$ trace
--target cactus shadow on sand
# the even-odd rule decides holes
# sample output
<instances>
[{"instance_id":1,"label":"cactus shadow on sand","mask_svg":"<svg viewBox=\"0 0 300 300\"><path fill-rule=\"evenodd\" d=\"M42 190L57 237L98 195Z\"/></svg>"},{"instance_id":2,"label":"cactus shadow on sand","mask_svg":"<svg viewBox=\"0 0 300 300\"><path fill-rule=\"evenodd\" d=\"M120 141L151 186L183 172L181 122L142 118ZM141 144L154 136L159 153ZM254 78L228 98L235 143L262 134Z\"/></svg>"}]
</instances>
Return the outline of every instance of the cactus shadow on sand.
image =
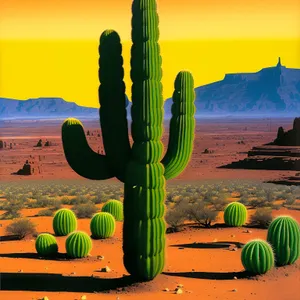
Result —
<instances>
[{"instance_id":1,"label":"cactus shadow on sand","mask_svg":"<svg viewBox=\"0 0 300 300\"><path fill-rule=\"evenodd\" d=\"M234 276L237 279L244 279L253 277L253 275L246 271L234 272L200 272L194 271L196 272L163 272L164 275L171 276L200 279L215 280L234 280Z\"/></svg>"},{"instance_id":2,"label":"cactus shadow on sand","mask_svg":"<svg viewBox=\"0 0 300 300\"><path fill-rule=\"evenodd\" d=\"M45 257L40 256L38 253L25 252L21 252L19 253L0 253L0 259L1 257L10 258L19 258L28 259L45 260L64 261L75 260L67 256L67 254L63 253L59 253L53 256Z\"/></svg>"},{"instance_id":3,"label":"cactus shadow on sand","mask_svg":"<svg viewBox=\"0 0 300 300\"><path fill-rule=\"evenodd\" d=\"M243 243L232 241L220 241L216 242L204 243L199 243L181 244L175 244L170 246L172 247L185 248L204 249L217 249L222 248L227 249L231 246L233 245L237 247L237 248L241 248L245 245Z\"/></svg>"},{"instance_id":4,"label":"cactus shadow on sand","mask_svg":"<svg viewBox=\"0 0 300 300\"><path fill-rule=\"evenodd\" d=\"M89 276L64 276L60 274L26 273L1 273L1 290L14 291L31 291L58 292L62 291L67 292L83 292L88 293L99 292L103 292L120 288L127 287L135 283L133 277L129 276L118 278L97 278Z\"/></svg>"}]
</instances>

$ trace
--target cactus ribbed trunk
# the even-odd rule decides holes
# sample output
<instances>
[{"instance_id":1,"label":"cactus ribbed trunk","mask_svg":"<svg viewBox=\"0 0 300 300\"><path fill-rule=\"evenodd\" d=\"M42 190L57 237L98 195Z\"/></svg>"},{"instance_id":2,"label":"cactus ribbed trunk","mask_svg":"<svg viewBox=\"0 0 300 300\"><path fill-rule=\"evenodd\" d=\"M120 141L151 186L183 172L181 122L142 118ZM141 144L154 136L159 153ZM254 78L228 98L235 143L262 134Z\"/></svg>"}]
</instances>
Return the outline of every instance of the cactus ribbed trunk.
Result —
<instances>
[{"instance_id":1,"label":"cactus ribbed trunk","mask_svg":"<svg viewBox=\"0 0 300 300\"><path fill-rule=\"evenodd\" d=\"M165 190L164 167L160 161L163 153L163 145L161 141L163 130L163 103L161 79L162 75L160 50L158 43L159 32L158 27L158 18L155 1L149 0L133 1L132 10L133 14L132 23L132 42L131 77L133 82L132 89L132 131L133 143L131 159L128 166L125 183L124 214L124 223L123 232L124 242L123 246L125 267L129 273L138 278L145 280L150 280L160 273L164 267L165 249L165 235L164 206Z\"/></svg>"}]
</instances>

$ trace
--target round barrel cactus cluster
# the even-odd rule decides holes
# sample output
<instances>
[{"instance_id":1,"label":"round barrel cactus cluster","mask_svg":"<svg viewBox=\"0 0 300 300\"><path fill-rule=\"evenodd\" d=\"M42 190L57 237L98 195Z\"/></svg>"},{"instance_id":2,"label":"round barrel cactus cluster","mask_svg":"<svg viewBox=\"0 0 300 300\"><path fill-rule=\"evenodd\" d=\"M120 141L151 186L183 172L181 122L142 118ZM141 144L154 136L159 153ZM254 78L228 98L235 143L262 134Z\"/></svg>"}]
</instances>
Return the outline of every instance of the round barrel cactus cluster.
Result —
<instances>
[{"instance_id":1,"label":"round barrel cactus cluster","mask_svg":"<svg viewBox=\"0 0 300 300\"><path fill-rule=\"evenodd\" d=\"M93 238L98 239L103 239L108 238L113 236L116 228L115 220L112 214L105 212L101 212L94 215L90 223L90 228L92 235Z\"/></svg>"},{"instance_id":2,"label":"round barrel cactus cluster","mask_svg":"<svg viewBox=\"0 0 300 300\"><path fill-rule=\"evenodd\" d=\"M35 247L38 254L45 257L50 256L56 255L58 251L58 247L56 239L53 235L47 233L43 233L39 235L38 236L35 242Z\"/></svg>"},{"instance_id":3,"label":"round barrel cactus cluster","mask_svg":"<svg viewBox=\"0 0 300 300\"><path fill-rule=\"evenodd\" d=\"M276 265L281 266L292 264L299 258L300 254L300 232L299 225L296 220L289 216L279 216L271 222L268 230L267 239L274 249Z\"/></svg>"},{"instance_id":4,"label":"round barrel cactus cluster","mask_svg":"<svg viewBox=\"0 0 300 300\"><path fill-rule=\"evenodd\" d=\"M102 212L106 212L110 213L114 217L116 221L122 221L123 219L123 204L121 201L115 200L110 200L106 202L102 208Z\"/></svg>"},{"instance_id":5,"label":"round barrel cactus cluster","mask_svg":"<svg viewBox=\"0 0 300 300\"><path fill-rule=\"evenodd\" d=\"M265 241L258 239L249 242L244 246L242 250L241 257L242 263L246 271L247 271L256 275L259 274L263 274L273 268L274 264L274 256L273 251L270 245Z\"/></svg>"},{"instance_id":6,"label":"round barrel cactus cluster","mask_svg":"<svg viewBox=\"0 0 300 300\"><path fill-rule=\"evenodd\" d=\"M224 221L226 225L234 227L239 227L245 224L247 220L247 208L241 203L237 202L233 202L229 204L228 204L224 212Z\"/></svg>"},{"instance_id":7,"label":"round barrel cactus cluster","mask_svg":"<svg viewBox=\"0 0 300 300\"><path fill-rule=\"evenodd\" d=\"M75 214L72 210L63 208L63 209L58 210L55 214L53 220L53 229L56 235L59 236L65 236L74 231L77 229L77 219Z\"/></svg>"},{"instance_id":8,"label":"round barrel cactus cluster","mask_svg":"<svg viewBox=\"0 0 300 300\"><path fill-rule=\"evenodd\" d=\"M87 257L89 254L92 248L92 242L90 238L85 232L77 231L72 233L67 237L66 244L65 243L67 254L68 256L72 258L80 258Z\"/></svg>"}]
</instances>

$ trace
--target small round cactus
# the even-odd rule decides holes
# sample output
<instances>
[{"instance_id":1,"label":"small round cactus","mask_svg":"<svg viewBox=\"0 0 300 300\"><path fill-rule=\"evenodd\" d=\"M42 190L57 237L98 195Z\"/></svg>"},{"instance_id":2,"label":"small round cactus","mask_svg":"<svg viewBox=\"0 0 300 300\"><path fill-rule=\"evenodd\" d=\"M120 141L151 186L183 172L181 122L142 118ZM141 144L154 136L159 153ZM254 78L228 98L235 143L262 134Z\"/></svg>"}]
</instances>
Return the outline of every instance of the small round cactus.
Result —
<instances>
[{"instance_id":1,"label":"small round cactus","mask_svg":"<svg viewBox=\"0 0 300 300\"><path fill-rule=\"evenodd\" d=\"M236 202L231 202L233 203L228 204L224 212L224 221L226 225L235 227L239 227L245 224L247 219L247 209L242 203Z\"/></svg>"},{"instance_id":2,"label":"small round cactus","mask_svg":"<svg viewBox=\"0 0 300 300\"><path fill-rule=\"evenodd\" d=\"M58 247L57 242L54 236L50 234L46 233L41 233L37 238L35 242L35 247L38 254L42 256L49 256L56 255L58 251Z\"/></svg>"},{"instance_id":3,"label":"small round cactus","mask_svg":"<svg viewBox=\"0 0 300 300\"><path fill-rule=\"evenodd\" d=\"M116 221L122 221L123 219L123 204L121 201L115 200L110 200L106 202L102 208L102 212L107 212L113 215Z\"/></svg>"},{"instance_id":4,"label":"small round cactus","mask_svg":"<svg viewBox=\"0 0 300 300\"><path fill-rule=\"evenodd\" d=\"M241 257L242 263L246 271L247 271L256 275L265 273L274 267L274 256L273 251L270 245L264 240L257 239L249 242L244 246L242 250Z\"/></svg>"},{"instance_id":5,"label":"small round cactus","mask_svg":"<svg viewBox=\"0 0 300 300\"><path fill-rule=\"evenodd\" d=\"M69 209L64 208L57 211L54 216L53 221L53 229L56 235L59 236L65 236L72 232L76 230L77 226L77 220L75 215L74 212Z\"/></svg>"},{"instance_id":6,"label":"small round cactus","mask_svg":"<svg viewBox=\"0 0 300 300\"><path fill-rule=\"evenodd\" d=\"M268 229L267 240L272 246L274 250L275 255L275 259L276 265L281 266L285 265L292 264L300 257L300 232L299 225L296 220L289 216L279 216L272 221Z\"/></svg>"},{"instance_id":7,"label":"small round cactus","mask_svg":"<svg viewBox=\"0 0 300 300\"><path fill-rule=\"evenodd\" d=\"M92 242L90 238L85 232L77 231L72 233L71 233L66 240L66 250L68 255L72 258L80 258L87 257L89 254L92 248Z\"/></svg>"},{"instance_id":8,"label":"small round cactus","mask_svg":"<svg viewBox=\"0 0 300 300\"><path fill-rule=\"evenodd\" d=\"M90 224L90 228L92 235L93 238L98 239L103 239L108 238L113 236L115 231L115 220L113 216L109 213L105 212L102 212L95 214L92 219Z\"/></svg>"}]
</instances>

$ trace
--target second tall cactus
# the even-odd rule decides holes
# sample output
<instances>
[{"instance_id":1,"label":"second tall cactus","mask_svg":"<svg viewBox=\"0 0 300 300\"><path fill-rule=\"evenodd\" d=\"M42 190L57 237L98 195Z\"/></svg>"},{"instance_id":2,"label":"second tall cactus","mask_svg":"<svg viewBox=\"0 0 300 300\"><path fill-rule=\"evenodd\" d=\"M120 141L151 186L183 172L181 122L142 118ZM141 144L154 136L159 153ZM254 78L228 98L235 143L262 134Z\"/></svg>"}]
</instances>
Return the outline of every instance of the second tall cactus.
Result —
<instances>
[{"instance_id":1,"label":"second tall cactus","mask_svg":"<svg viewBox=\"0 0 300 300\"><path fill-rule=\"evenodd\" d=\"M158 42L159 36L157 7L155 0L134 0L132 6L132 41L131 56L132 102L131 114L132 118L131 132L133 140L132 148L129 142L126 109L126 103L122 50L119 36L114 30L107 30L101 36L100 43L99 78L100 120L103 136L103 141L106 155L100 155L94 152L88 145L81 123L75 119L67 119L62 126L62 138L66 158L72 168L79 174L87 178L100 180L115 177L125 183L124 194L124 214L123 241L124 263L128 272L139 280L150 280L162 272L165 261L165 229L164 214L165 180L173 178L180 174L186 167L191 157L193 145L195 124L194 85L192 75L186 71L181 72L177 75L173 97L172 115L168 148L164 157L161 139L163 132L163 101L161 80L162 76L160 49Z\"/></svg>"}]
</instances>

